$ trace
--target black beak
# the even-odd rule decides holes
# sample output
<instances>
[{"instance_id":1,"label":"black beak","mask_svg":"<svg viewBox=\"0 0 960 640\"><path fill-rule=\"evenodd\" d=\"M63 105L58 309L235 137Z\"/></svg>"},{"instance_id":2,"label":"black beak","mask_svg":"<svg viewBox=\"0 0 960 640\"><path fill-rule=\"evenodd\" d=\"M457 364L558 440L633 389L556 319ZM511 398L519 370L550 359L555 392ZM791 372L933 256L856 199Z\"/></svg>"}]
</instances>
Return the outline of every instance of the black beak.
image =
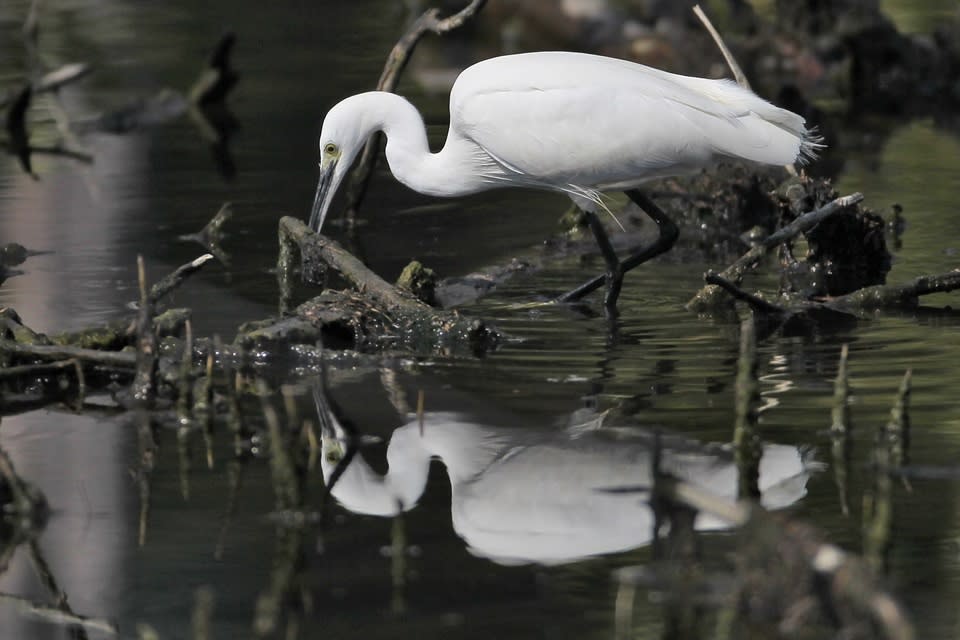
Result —
<instances>
[{"instance_id":1,"label":"black beak","mask_svg":"<svg viewBox=\"0 0 960 640\"><path fill-rule=\"evenodd\" d=\"M336 186L333 182L337 160L333 159L328 162L326 166L321 168L319 179L309 221L310 228L315 232L319 232L322 226L331 202L336 190Z\"/></svg>"}]
</instances>

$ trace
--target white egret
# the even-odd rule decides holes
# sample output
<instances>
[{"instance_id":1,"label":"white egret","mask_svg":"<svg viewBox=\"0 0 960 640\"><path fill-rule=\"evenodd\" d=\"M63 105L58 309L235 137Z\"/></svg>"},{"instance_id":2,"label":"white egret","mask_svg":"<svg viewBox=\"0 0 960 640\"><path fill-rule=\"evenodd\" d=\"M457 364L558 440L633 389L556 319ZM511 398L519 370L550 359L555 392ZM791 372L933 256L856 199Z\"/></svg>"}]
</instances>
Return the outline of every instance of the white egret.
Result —
<instances>
[{"instance_id":1,"label":"white egret","mask_svg":"<svg viewBox=\"0 0 960 640\"><path fill-rule=\"evenodd\" d=\"M677 236L676 227L655 205L634 189L646 180L695 172L723 156L779 166L811 159L821 144L799 115L777 107L731 81L681 76L622 60L573 52L536 52L496 57L473 65L460 74L450 93L450 125L444 148L431 154L423 121L415 106L395 93L369 92L347 97L327 112L320 136L320 176L310 220L311 228L320 231L335 193L360 149L375 131L386 134L386 158L394 177L411 189L430 196L455 197L500 187L518 186L565 192L585 211L607 265L607 273L566 296L574 300L607 282L607 307L614 308L624 272L671 247ZM603 209L602 190L624 190L660 226L659 241L620 262L594 214Z\"/></svg>"},{"instance_id":2,"label":"white egret","mask_svg":"<svg viewBox=\"0 0 960 640\"><path fill-rule=\"evenodd\" d=\"M504 564L554 564L641 547L651 541L654 517L649 503L654 437L647 432L616 430L616 438L606 428L542 432L479 423L460 413L428 412L392 432L386 454L389 469L385 475L373 470L360 453L346 459L350 436L318 394L322 442L321 467L328 486L338 474L330 493L350 512L389 517L414 508L425 490L431 459L441 459L447 470L451 486L451 509L453 530L466 542L471 553ZM674 436L661 437L663 469L720 497L735 500L738 474L731 451ZM760 504L769 509L788 507L806 494L806 482L817 465L792 445L765 444L759 467ZM701 513L694 524L698 530L720 529L727 525L715 518ZM625 485L635 490L630 492L610 491Z\"/></svg>"}]
</instances>

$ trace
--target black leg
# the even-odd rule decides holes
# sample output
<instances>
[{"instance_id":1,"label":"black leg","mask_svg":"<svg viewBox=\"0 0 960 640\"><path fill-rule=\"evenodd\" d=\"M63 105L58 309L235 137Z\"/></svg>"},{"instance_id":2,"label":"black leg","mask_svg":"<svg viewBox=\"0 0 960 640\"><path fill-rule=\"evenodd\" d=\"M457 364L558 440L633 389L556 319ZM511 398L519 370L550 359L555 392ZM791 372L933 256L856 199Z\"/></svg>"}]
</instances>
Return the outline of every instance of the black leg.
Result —
<instances>
[{"instance_id":1,"label":"black leg","mask_svg":"<svg viewBox=\"0 0 960 640\"><path fill-rule=\"evenodd\" d=\"M621 289L624 272L604 228L594 212L585 212L586 218L606 264L607 270L603 277L606 284L605 306L609 309L614 309L617 298Z\"/></svg>"},{"instance_id":2,"label":"black leg","mask_svg":"<svg viewBox=\"0 0 960 640\"><path fill-rule=\"evenodd\" d=\"M606 283L607 287L604 302L608 310L614 310L621 288L624 274L635 267L670 249L678 238L679 231L676 226L657 205L639 190L634 189L624 192L636 204L657 224L659 231L658 238L648 246L642 248L621 261L617 259L606 233L595 214L591 213L585 215L607 265L607 272L600 276L595 277L576 288L556 298L555 302L570 302L579 300Z\"/></svg>"}]
</instances>

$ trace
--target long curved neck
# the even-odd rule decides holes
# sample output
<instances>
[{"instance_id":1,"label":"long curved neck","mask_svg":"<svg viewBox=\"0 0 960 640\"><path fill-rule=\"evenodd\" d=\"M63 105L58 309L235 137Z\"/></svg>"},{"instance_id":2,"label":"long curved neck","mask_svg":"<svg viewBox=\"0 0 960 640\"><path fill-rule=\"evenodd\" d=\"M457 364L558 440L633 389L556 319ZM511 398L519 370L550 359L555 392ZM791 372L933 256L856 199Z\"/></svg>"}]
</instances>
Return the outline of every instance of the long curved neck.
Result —
<instances>
[{"instance_id":1,"label":"long curved neck","mask_svg":"<svg viewBox=\"0 0 960 640\"><path fill-rule=\"evenodd\" d=\"M427 414L424 423L415 420L395 430L391 436L387 451L388 472L384 476L372 469L360 453L351 460L331 492L334 497L350 511L372 515L391 516L413 508L423 494L428 477L431 458L437 457L443 461L447 469L453 492L457 492L459 485L475 478L505 449L515 443L498 430L472 423L459 414L440 412ZM328 482L337 462L331 462L326 448L321 459L325 481Z\"/></svg>"},{"instance_id":2,"label":"long curved neck","mask_svg":"<svg viewBox=\"0 0 960 640\"><path fill-rule=\"evenodd\" d=\"M402 439L392 438L387 450L388 472L385 476L373 470L360 452L349 463L330 493L347 509L356 513L381 516L393 516L413 508L419 500L426 486L431 456L418 441L410 438ZM324 461L324 478L327 483L335 466Z\"/></svg>"},{"instance_id":3,"label":"long curved neck","mask_svg":"<svg viewBox=\"0 0 960 640\"><path fill-rule=\"evenodd\" d=\"M430 152L424 122L416 108L403 97L387 92L371 92L366 109L374 130L383 131L387 138L385 154L392 173L401 183L418 192L428 195L446 197L469 194L490 186L479 166L488 160L475 144L451 133L443 149L435 154Z\"/></svg>"}]
</instances>

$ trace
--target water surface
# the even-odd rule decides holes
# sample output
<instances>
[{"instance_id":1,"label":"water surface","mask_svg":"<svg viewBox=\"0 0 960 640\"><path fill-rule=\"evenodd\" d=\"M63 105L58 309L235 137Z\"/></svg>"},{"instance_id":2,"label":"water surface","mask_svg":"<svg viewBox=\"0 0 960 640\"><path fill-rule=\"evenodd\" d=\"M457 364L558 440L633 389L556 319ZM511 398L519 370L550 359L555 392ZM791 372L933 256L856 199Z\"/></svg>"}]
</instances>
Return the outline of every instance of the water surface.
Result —
<instances>
[{"instance_id":1,"label":"water surface","mask_svg":"<svg viewBox=\"0 0 960 640\"><path fill-rule=\"evenodd\" d=\"M0 288L0 305L14 307L28 325L43 331L73 330L122 316L135 293L135 258L142 253L151 277L158 277L203 251L177 237L197 230L229 199L236 210L225 245L234 257L231 267L211 266L175 294L175 302L193 308L195 331L231 339L239 320L266 318L275 311L276 222L281 215L305 215L314 188L317 134L323 112L342 96L373 87L385 55L408 19L399 2L379 2L243 3L61 3L42 10L41 50L49 65L85 59L98 67L93 77L63 92L63 104L78 121L166 87L187 88L226 24L238 32L236 63L243 76L230 105L241 126L231 145L237 172L231 180L222 177L189 118L125 136L91 134L81 140L96 157L93 165L36 157L37 182L22 174L12 157L0 157L0 240L51 252L32 258ZM525 303L568 288L601 268L600 259L570 260L513 281L468 311L489 318L516 339L485 359L386 359L376 367L332 367L332 395L361 430L386 439L408 419L391 402L383 380L396 377L409 407L423 389L429 411L457 411L472 420L521 433L559 432L583 406L626 407L630 425L663 428L702 441L726 442L732 425L737 329L729 320L693 315L682 308L712 264L680 261L670 255L629 275L614 333L604 319L559 307L529 307ZM76 612L115 619L128 638L138 623L149 623L165 637L186 637L195 587L210 584L215 594L214 632L221 637L250 637L254 603L268 583L274 549L273 494L265 461L246 463L238 510L215 560L228 490L229 446L223 436L215 470L195 469L188 501L181 494L174 439L162 441L147 543L137 548L137 489L129 471L136 461L136 435L125 418L44 410L3 419L0 440L22 475L46 494L55 512L38 544ZM321 546L308 544L307 590L313 596L303 635L387 637L610 637L614 594L610 569L648 559L646 548L566 564L505 566L471 554L451 525L451 484L442 465L434 463L419 504L404 517L410 554L401 602L391 584L391 521L338 508ZM800 337L773 336L759 344L763 434L769 442L814 449L826 460L830 394L842 343L849 343L857 445L851 496L862 495L864 450L887 415L903 371L913 368L913 460L950 465L960 446L960 401L955 390L960 358L960 324L949 314L879 314ZM507 261L544 241L567 205L561 197L508 190L441 203L406 190L381 169L375 177L358 233L359 249L376 271L391 279L414 256L448 276ZM960 179L960 140L926 120L883 123L887 136L879 149L846 152L837 185L843 193L860 190L877 211L899 202L908 221L890 278L894 282L956 268L960 222L955 205ZM913 613L920 638L956 635L960 553L956 482L927 480L897 494L889 581ZM830 539L854 551L859 550L859 518L842 516L831 474L813 476L793 511L823 528ZM471 59L471 45L434 42L400 87L422 107L435 143L444 136L445 97L412 81L432 66ZM26 64L18 32L27 4L16 0L0 6L0 75L8 77ZM23 548L0 579L0 590L39 598L44 594ZM63 638L63 632L0 605L0 636ZM641 601L635 619L637 637L656 637L661 623L657 604ZM56 138L42 97L30 112L37 140ZM383 445L364 452L375 469L386 470ZM955 293L930 298L930 305L957 305ZM706 549L718 554L725 536L708 535ZM313 402L304 387L299 407L310 412ZM319 475L310 486L319 495Z\"/></svg>"}]
</instances>

